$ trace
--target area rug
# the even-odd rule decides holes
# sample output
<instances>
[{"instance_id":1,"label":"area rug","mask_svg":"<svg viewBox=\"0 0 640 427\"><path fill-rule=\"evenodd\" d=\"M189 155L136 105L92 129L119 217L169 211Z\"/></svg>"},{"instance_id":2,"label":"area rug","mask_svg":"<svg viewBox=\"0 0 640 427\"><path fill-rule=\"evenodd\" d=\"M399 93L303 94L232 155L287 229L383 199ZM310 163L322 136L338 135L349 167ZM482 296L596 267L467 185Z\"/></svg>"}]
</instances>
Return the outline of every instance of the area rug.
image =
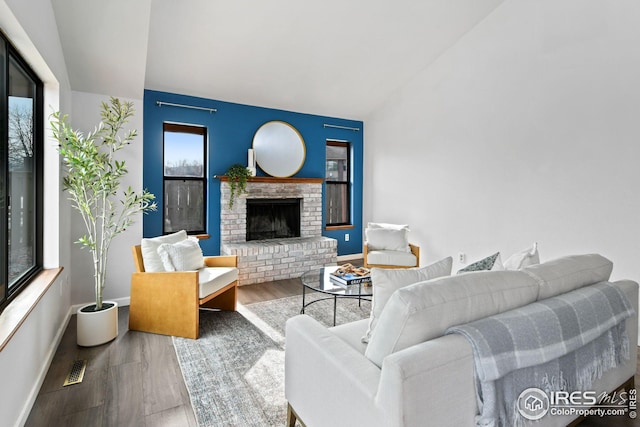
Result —
<instances>
[{"instance_id":1,"label":"area rug","mask_svg":"<svg viewBox=\"0 0 640 427\"><path fill-rule=\"evenodd\" d=\"M301 295L269 301L238 306L238 312L200 311L200 338L196 340L174 337L173 342L197 421L199 426L283 426L286 420L286 401L284 395L284 365L285 323L288 318L298 315L301 307ZM371 303L364 300L359 308L357 300L339 299L337 305L336 325L369 317ZM306 313L328 327L333 324L333 299L315 303L306 308ZM306 301L320 298L312 294Z\"/></svg>"}]
</instances>

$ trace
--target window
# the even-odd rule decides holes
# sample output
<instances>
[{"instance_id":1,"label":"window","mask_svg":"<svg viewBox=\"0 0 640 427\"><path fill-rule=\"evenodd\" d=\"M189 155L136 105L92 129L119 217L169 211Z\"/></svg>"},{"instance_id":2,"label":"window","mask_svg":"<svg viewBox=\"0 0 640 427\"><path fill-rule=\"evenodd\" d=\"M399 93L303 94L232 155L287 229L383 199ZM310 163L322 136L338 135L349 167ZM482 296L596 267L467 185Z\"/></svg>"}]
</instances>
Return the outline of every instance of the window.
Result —
<instances>
[{"instance_id":1,"label":"window","mask_svg":"<svg viewBox=\"0 0 640 427\"><path fill-rule=\"evenodd\" d=\"M350 148L349 143L336 141L327 141L326 150L326 178L325 221L327 226L350 225L350 184L351 180L350 161Z\"/></svg>"},{"instance_id":2,"label":"window","mask_svg":"<svg viewBox=\"0 0 640 427\"><path fill-rule=\"evenodd\" d=\"M43 84L4 37L0 34L0 233L0 309L4 308L28 283L31 278L42 268L42 200L43 108Z\"/></svg>"},{"instance_id":3,"label":"window","mask_svg":"<svg viewBox=\"0 0 640 427\"><path fill-rule=\"evenodd\" d=\"M173 124L165 123L163 131L164 144L163 148L164 158L163 176L164 190L163 215L163 233L170 233L184 229L191 234L205 233L205 205L206 178L205 163L206 131L204 127Z\"/></svg>"}]
</instances>

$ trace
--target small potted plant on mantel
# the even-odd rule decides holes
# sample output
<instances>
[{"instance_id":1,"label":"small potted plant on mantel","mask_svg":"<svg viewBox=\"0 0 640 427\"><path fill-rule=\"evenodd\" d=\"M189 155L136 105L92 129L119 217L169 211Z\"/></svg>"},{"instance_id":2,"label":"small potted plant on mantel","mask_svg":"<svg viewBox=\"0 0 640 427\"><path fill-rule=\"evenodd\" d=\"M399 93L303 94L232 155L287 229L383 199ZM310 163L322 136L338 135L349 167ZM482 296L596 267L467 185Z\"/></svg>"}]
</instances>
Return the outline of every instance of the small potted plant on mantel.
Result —
<instances>
[{"instance_id":1,"label":"small potted plant on mantel","mask_svg":"<svg viewBox=\"0 0 640 427\"><path fill-rule=\"evenodd\" d=\"M58 112L52 114L51 126L66 170L63 177L63 188L68 194L73 208L79 211L87 233L74 242L91 251L94 273L95 303L80 308L77 312L77 343L81 346L96 346L112 340L118 335L117 302L103 300L109 248L113 238L124 231L133 223L135 213L156 210L154 195L145 190L140 193L134 192L131 187L121 190L121 180L128 172L124 161L118 161L113 155L129 144L137 135L136 130L124 131L123 127L134 114L133 103L121 101L112 97L109 103L103 102L101 106L101 121L97 128L85 136L80 132L71 128L67 121L68 117Z\"/></svg>"},{"instance_id":2,"label":"small potted plant on mantel","mask_svg":"<svg viewBox=\"0 0 640 427\"><path fill-rule=\"evenodd\" d=\"M230 189L230 194L228 208L232 209L234 204L235 198L247 193L246 187L248 181L253 175L249 168L240 164L234 164L226 171L225 175L227 178Z\"/></svg>"}]
</instances>

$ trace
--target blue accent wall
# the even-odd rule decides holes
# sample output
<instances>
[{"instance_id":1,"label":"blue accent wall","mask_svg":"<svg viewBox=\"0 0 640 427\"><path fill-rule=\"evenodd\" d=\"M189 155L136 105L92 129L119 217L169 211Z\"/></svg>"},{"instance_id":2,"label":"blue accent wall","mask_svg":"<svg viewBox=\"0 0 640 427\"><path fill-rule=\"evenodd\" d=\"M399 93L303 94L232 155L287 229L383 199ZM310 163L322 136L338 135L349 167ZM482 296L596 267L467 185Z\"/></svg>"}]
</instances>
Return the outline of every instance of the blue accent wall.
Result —
<instances>
[{"instance_id":1,"label":"blue accent wall","mask_svg":"<svg viewBox=\"0 0 640 427\"><path fill-rule=\"evenodd\" d=\"M163 123L167 122L203 126L207 128L208 137L207 158L207 232L211 237L200 242L205 255L218 255L220 251L220 181L212 176L221 175L234 163L247 164L247 151L252 145L253 136L258 128L268 121L277 120L289 123L300 132L306 144L306 157L304 165L294 177L309 178L325 178L326 139L347 140L352 146L352 196L351 217L354 228L341 230L324 230L322 235L338 239L338 255L362 253L362 193L363 171L363 122L239 104L150 90L144 90L144 124L143 185L156 196L157 206L163 206ZM162 234L162 213L161 209L143 216L143 237L152 237ZM218 109L215 113L192 109L168 106L158 106L157 101ZM323 127L326 124L360 128L356 131ZM257 176L267 176L258 166ZM348 232L349 242L344 240Z\"/></svg>"}]
</instances>

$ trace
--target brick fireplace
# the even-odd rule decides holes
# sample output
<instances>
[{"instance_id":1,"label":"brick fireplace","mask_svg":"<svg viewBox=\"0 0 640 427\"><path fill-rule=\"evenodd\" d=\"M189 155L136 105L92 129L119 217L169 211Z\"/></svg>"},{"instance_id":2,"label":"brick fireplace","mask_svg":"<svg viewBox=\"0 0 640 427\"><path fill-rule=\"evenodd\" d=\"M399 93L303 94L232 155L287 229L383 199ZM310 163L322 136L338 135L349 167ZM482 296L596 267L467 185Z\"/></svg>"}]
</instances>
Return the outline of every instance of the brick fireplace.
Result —
<instances>
[{"instance_id":1,"label":"brick fireplace","mask_svg":"<svg viewBox=\"0 0 640 427\"><path fill-rule=\"evenodd\" d=\"M322 236L322 179L254 177L247 184L248 195L235 199L233 209L228 209L230 190L226 177L221 178L221 255L238 255L239 284L243 285L298 277L306 271L337 263L337 240ZM300 211L299 222L299 237L290 237L247 241L247 199L299 200Z\"/></svg>"}]
</instances>

